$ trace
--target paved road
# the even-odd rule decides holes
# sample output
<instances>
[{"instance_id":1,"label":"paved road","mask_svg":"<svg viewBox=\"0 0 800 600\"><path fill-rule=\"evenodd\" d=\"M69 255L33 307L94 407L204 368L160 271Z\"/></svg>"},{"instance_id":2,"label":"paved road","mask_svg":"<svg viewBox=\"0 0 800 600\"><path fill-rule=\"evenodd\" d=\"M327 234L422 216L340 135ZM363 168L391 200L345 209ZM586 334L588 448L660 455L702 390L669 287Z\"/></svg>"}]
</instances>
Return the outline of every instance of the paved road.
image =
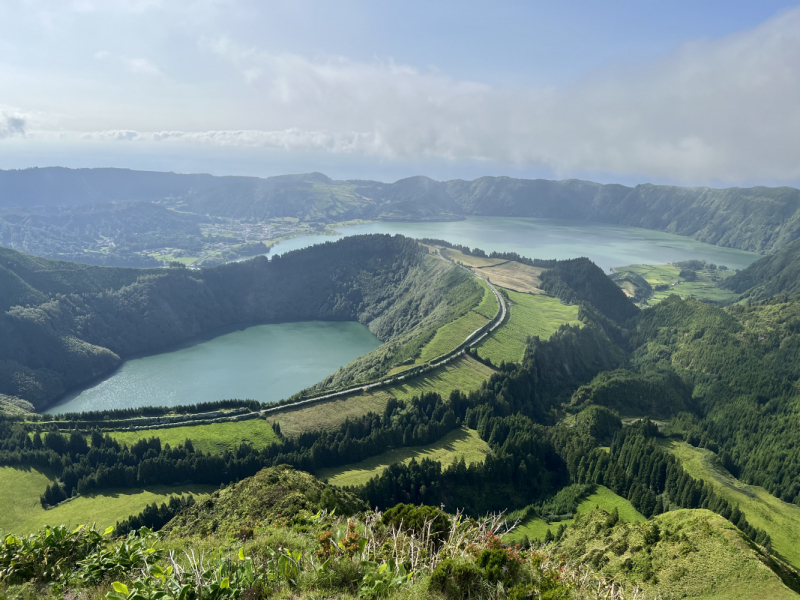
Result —
<instances>
[{"instance_id":1,"label":"paved road","mask_svg":"<svg viewBox=\"0 0 800 600\"><path fill-rule=\"evenodd\" d=\"M291 403L264 409L259 412L265 414L293 408L302 405L316 403L361 391L365 391L406 379L406 374L387 378L373 383L360 386L355 386L327 394ZM458 265L473 275L485 282L495 295L498 301L500 308L492 326L488 330L481 332L481 327L465 338L464 344L473 345L483 339L498 328L505 319L507 310L505 302L502 296L495 287L488 279L481 276L471 269ZM436 368L449 362L466 352L466 348L450 353L427 365L431 368ZM447 262L454 262L442 255L439 248L435 248L439 258ZM411 374L412 379L419 374Z\"/></svg>"}]
</instances>

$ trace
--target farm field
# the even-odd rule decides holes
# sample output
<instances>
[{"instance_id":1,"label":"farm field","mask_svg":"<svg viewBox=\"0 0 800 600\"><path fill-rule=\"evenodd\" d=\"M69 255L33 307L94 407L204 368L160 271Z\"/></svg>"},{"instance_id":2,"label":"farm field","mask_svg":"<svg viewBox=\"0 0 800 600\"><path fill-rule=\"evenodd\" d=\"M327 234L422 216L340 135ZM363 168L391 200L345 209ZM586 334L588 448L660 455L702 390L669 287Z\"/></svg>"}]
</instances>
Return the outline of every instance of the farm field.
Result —
<instances>
[{"instance_id":1,"label":"farm field","mask_svg":"<svg viewBox=\"0 0 800 600\"><path fill-rule=\"evenodd\" d=\"M584 514L599 508L612 512L616 507L621 520L632 522L646 521L645 517L634 508L629 501L619 496L609 489L603 486L598 486L596 491L578 505L577 514ZM509 541L520 541L527 535L531 540L536 539L543 540L549 528L554 534L561 524L569 526L574 519L548 523L542 519L534 518L524 522L505 538Z\"/></svg>"},{"instance_id":2,"label":"farm field","mask_svg":"<svg viewBox=\"0 0 800 600\"><path fill-rule=\"evenodd\" d=\"M498 259L486 258L468 255L454 249L446 248L441 248L441 254L451 260L469 267L482 267L496 265L507 261L504 259Z\"/></svg>"},{"instance_id":3,"label":"farm field","mask_svg":"<svg viewBox=\"0 0 800 600\"><path fill-rule=\"evenodd\" d=\"M497 365L503 362L520 362L524 356L527 336L538 336L543 339L548 338L564 323L581 325L577 320L578 306L565 306L556 298L543 295L534 295L515 292L508 290L508 296L511 301L510 314L506 322L502 325L478 347L478 353L481 358L490 360Z\"/></svg>"},{"instance_id":4,"label":"farm field","mask_svg":"<svg viewBox=\"0 0 800 600\"><path fill-rule=\"evenodd\" d=\"M680 460L683 467L693 477L704 480L712 486L714 490L734 506L738 505L752 526L765 530L770 536L773 549L779 556L796 568L800 568L800 531L796 525L800 520L800 507L781 501L761 487L748 485L736 479L720 464L716 454L708 450L693 447L687 443L670 440L664 440L663 445Z\"/></svg>"},{"instance_id":5,"label":"farm field","mask_svg":"<svg viewBox=\"0 0 800 600\"><path fill-rule=\"evenodd\" d=\"M464 315L438 329L434 336L422 349L420 355L416 360L416 364L422 364L427 363L455 349L473 332L486 324L490 320L473 310L471 310Z\"/></svg>"},{"instance_id":6,"label":"farm field","mask_svg":"<svg viewBox=\"0 0 800 600\"><path fill-rule=\"evenodd\" d=\"M383 472L390 465L398 462L409 463L413 457L419 460L426 458L440 462L444 468L462 456L467 464L481 463L490 451L488 444L479 437L477 431L465 428L461 428L450 432L439 441L424 446L397 448L355 464L337 468L325 469L317 473L317 477L337 486L351 486L364 484L371 478Z\"/></svg>"},{"instance_id":7,"label":"farm field","mask_svg":"<svg viewBox=\"0 0 800 600\"><path fill-rule=\"evenodd\" d=\"M482 276L487 277L492 284L519 292L538 294L544 294L543 290L540 289L541 283L540 275L544 269L527 265L514 261L509 261L498 265L481 268L477 270Z\"/></svg>"},{"instance_id":8,"label":"farm field","mask_svg":"<svg viewBox=\"0 0 800 600\"><path fill-rule=\"evenodd\" d=\"M108 433L117 441L131 445L140 439L154 437L160 438L162 445L169 443L171 447L183 443L187 438L192 440L193 448L208 453L220 453L234 448L244 442L248 442L256 447L264 447L276 441L277 437L269 423L263 419L259 418L244 421L215 423L211 424L136 431L114 431Z\"/></svg>"},{"instance_id":9,"label":"farm field","mask_svg":"<svg viewBox=\"0 0 800 600\"><path fill-rule=\"evenodd\" d=\"M687 281L679 276L681 268L671 265L642 265L638 264L615 269L615 273L631 272L640 275L654 288L653 296L649 300L650 305L658 303L673 293L685 298L691 296L716 302L727 302L735 300L739 295L734 292L718 287L718 282L733 275L733 271L722 271L705 269L696 271L697 275L697 281ZM625 288L629 294L633 294L635 290L632 284L626 282ZM668 289L656 291L655 286L666 285Z\"/></svg>"},{"instance_id":10,"label":"farm field","mask_svg":"<svg viewBox=\"0 0 800 600\"><path fill-rule=\"evenodd\" d=\"M103 490L103 493L76 497L48 510L42 509L39 497L51 480L45 473L32 469L21 469L10 467L0 467L0 505L3 509L0 513L0 531L4 533L25 534L33 532L47 525L66 525L73 528L81 524L96 523L99 528L105 528L131 515L139 513L145 506L154 502L161 503L167 501L170 495L191 493L199 500L214 491L215 487L206 485L170 486L153 486L146 489L134 488Z\"/></svg>"},{"instance_id":11,"label":"farm field","mask_svg":"<svg viewBox=\"0 0 800 600\"><path fill-rule=\"evenodd\" d=\"M405 400L428 391L434 391L446 396L454 389L466 391L477 388L494 372L491 368L467 356L463 356L439 368L413 380L367 393L358 393L339 399L281 412L269 417L269 422L279 422L283 434L295 435L308 430L334 428L349 418L355 418L370 412L382 413L389 399L394 398Z\"/></svg>"}]
</instances>

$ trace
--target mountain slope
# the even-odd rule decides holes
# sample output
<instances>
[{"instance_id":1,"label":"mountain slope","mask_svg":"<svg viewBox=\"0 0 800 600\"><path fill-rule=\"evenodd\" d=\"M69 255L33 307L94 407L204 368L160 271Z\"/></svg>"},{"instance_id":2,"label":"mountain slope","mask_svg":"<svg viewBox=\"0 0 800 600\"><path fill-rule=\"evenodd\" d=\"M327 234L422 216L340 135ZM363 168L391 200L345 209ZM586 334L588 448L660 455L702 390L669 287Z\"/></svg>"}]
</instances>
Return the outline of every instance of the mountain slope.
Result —
<instances>
[{"instance_id":1,"label":"mountain slope","mask_svg":"<svg viewBox=\"0 0 800 600\"><path fill-rule=\"evenodd\" d=\"M614 523L607 511L599 510L579 517L568 527L555 549L573 560L584 561L616 580L641 587L647 597L669 600L683 598L708 599L796 599L799 595L785 584L798 587L800 581L791 569L764 555L736 528L720 516L706 510L674 510L643 523Z\"/></svg>"},{"instance_id":2,"label":"mountain slope","mask_svg":"<svg viewBox=\"0 0 800 600\"><path fill-rule=\"evenodd\" d=\"M9 284L0 288L0 307L6 310L0 319L0 394L19 397L41 407L67 390L111 370L125 357L136 353L154 351L222 326L281 320L357 320L365 324L384 342L401 341L434 329L455 310L470 310L460 305L469 299L479 302L484 292L469 273L428 255L426 250L415 242L401 236L373 235L350 237L285 254L270 260L264 257L200 271L181 269L134 269L95 267L31 257L7 249L0 252L0 278ZM393 365L395 354L404 351L401 343L381 347L372 369L383 373Z\"/></svg>"},{"instance_id":3,"label":"mountain slope","mask_svg":"<svg viewBox=\"0 0 800 600\"><path fill-rule=\"evenodd\" d=\"M722 286L753 300L762 300L778 294L800 295L800 240L796 240L786 245L773 255L762 258L723 282Z\"/></svg>"},{"instance_id":4,"label":"mountain slope","mask_svg":"<svg viewBox=\"0 0 800 600\"><path fill-rule=\"evenodd\" d=\"M703 242L768 254L800 237L800 190L788 187L771 188L763 187L715 189L644 184L633 187L576 180L559 181L485 177L471 181L455 180L441 183L425 177L411 177L390 184L372 181L335 181L319 173L261 178L142 172L119 169L77 169L50 168L0 172L0 207L21 207L71 205L111 201L164 200L180 205L182 210L227 217L263 219L277 217L335 221L350 219L405 220L448 220L470 215L576 219L586 221L646 228L688 236Z\"/></svg>"}]
</instances>

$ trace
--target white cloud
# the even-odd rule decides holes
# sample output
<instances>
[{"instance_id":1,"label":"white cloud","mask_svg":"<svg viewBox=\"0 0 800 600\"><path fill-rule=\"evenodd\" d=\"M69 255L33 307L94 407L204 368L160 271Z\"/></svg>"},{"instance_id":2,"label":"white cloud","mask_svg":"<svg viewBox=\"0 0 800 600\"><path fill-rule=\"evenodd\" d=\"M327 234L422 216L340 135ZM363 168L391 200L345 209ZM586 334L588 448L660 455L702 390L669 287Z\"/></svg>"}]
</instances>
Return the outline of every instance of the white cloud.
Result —
<instances>
[{"instance_id":1,"label":"white cloud","mask_svg":"<svg viewBox=\"0 0 800 600\"><path fill-rule=\"evenodd\" d=\"M144 58L133 58L121 57L121 59L129 71L135 73L160 74L160 70L154 65Z\"/></svg>"},{"instance_id":2,"label":"white cloud","mask_svg":"<svg viewBox=\"0 0 800 600\"><path fill-rule=\"evenodd\" d=\"M100 60L104 60L110 57L111 55L110 51L104 50L100 50L96 52L95 52L93 56L97 59Z\"/></svg>"},{"instance_id":3,"label":"white cloud","mask_svg":"<svg viewBox=\"0 0 800 600\"><path fill-rule=\"evenodd\" d=\"M534 89L501 89L385 60L359 62L336 56L313 57L270 52L222 37L200 44L210 65L196 65L204 74L203 85L153 78L135 102L119 97L118 106L137 108L117 111L100 124L87 112L80 120L86 132L58 132L58 137L97 141L280 148L289 151L310 149L392 159L475 159L522 166L546 166L561 175L595 172L688 182L761 180L800 181L800 9L781 14L753 30L715 41L703 41L685 45L669 57L643 66L610 68L569 86ZM130 72L157 74L161 71L145 58L121 58ZM44 128L22 120L27 139L48 139Z\"/></svg>"}]
</instances>

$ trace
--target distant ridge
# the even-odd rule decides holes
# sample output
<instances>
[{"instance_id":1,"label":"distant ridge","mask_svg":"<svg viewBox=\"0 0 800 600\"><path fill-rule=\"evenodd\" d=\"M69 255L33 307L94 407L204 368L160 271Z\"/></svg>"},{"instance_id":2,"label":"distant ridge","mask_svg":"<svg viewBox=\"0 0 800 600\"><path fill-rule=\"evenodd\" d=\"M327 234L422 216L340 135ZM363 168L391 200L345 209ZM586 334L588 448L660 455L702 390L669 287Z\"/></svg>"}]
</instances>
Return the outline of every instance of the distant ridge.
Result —
<instances>
[{"instance_id":1,"label":"distant ridge","mask_svg":"<svg viewBox=\"0 0 800 600\"><path fill-rule=\"evenodd\" d=\"M691 237L702 242L769 254L800 237L800 190L789 187L764 187L720 189L643 184L632 187L578 180L531 180L502 177L483 177L472 181L456 180L441 182L420 175L389 183L361 180L335 181L320 173L288 175L267 178L245 177L220 177L204 174L187 175L122 169L71 169L52 167L0 172L0 207L64 206L113 201L175 201L186 211L225 217L264 219L278 217L294 217L306 220L337 221L349 219L394 220L453 220L471 216L491 216L559 218L646 228Z\"/></svg>"}]
</instances>

